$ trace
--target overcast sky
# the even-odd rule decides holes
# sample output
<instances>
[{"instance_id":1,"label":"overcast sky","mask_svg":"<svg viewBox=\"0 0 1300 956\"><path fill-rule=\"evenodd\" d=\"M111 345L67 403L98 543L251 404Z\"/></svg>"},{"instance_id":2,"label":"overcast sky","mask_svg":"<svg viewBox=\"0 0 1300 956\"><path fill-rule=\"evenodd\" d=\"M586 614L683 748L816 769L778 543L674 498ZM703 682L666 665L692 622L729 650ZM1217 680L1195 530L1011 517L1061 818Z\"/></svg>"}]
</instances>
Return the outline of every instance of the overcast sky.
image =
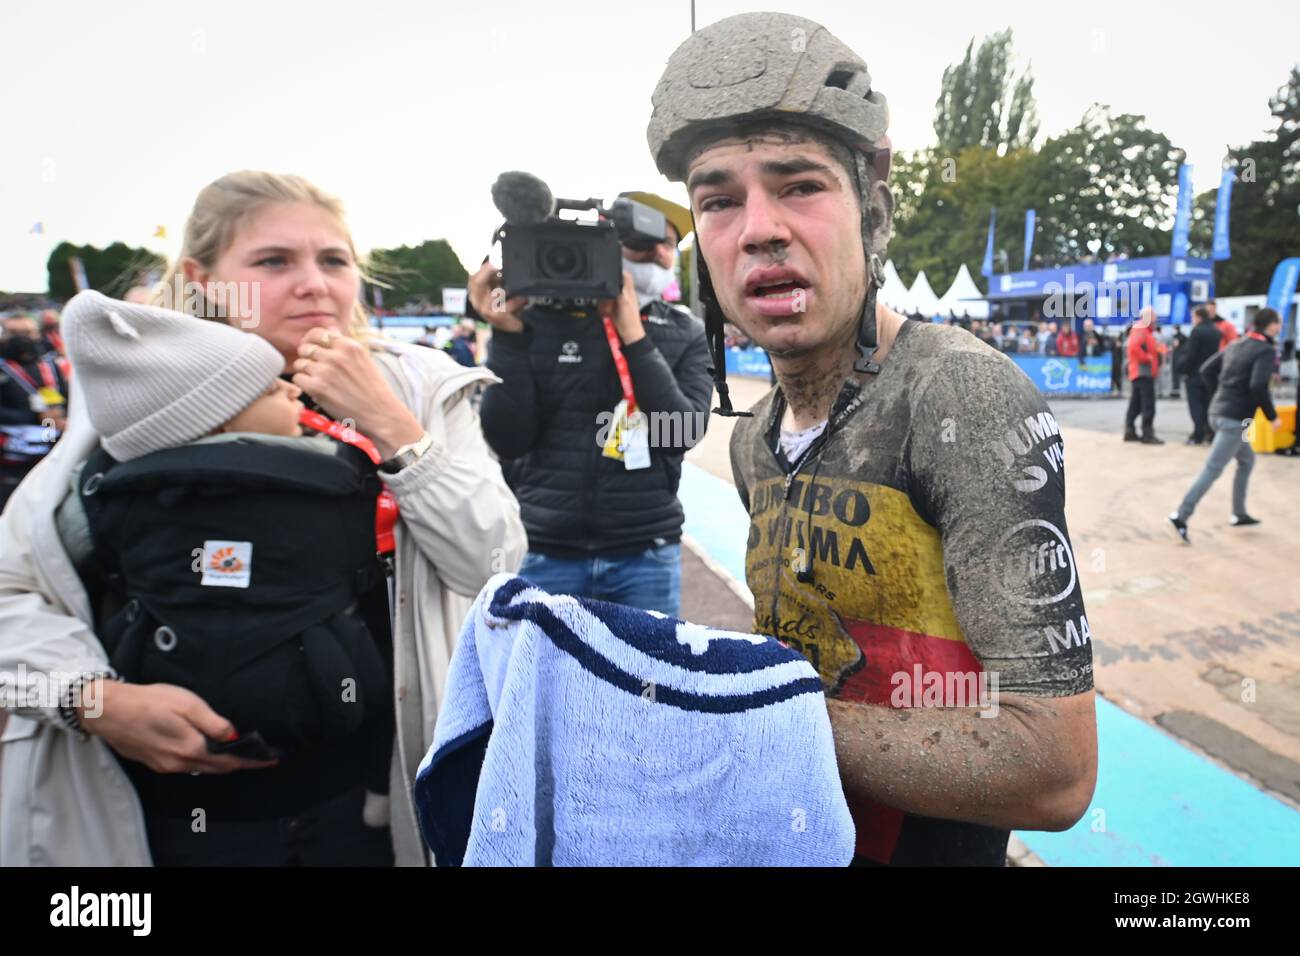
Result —
<instances>
[{"instance_id":1,"label":"overcast sky","mask_svg":"<svg viewBox=\"0 0 1300 956\"><path fill-rule=\"evenodd\" d=\"M0 290L40 291L46 287L45 258L60 240L101 245L118 240L173 255L193 197L202 186L231 169L256 168L303 174L344 200L360 250L446 237L468 267L481 260L496 219L488 188L501 169L527 169L546 179L557 195L612 197L626 189L649 189L684 199L653 167L645 140L650 95L668 56L690 30L689 0L632 4L570 0L441 4L373 0L344 4L176 0L127 3L4 1L0 15ZM912 2L855 4L801 0L797 12L820 22L867 59L876 87L889 98L895 147L906 151L933 142L932 112L944 67L960 58L969 39L1011 26L1018 55L1030 62L1044 135L1071 127L1094 100L1139 114L1189 152L1198 190L1215 186L1225 148L1258 138L1271 125L1266 102L1300 58L1300 21L1294 2L1139 2ZM700 0L697 27L756 6ZM157 225L166 226L168 239L152 238Z\"/></svg>"}]
</instances>

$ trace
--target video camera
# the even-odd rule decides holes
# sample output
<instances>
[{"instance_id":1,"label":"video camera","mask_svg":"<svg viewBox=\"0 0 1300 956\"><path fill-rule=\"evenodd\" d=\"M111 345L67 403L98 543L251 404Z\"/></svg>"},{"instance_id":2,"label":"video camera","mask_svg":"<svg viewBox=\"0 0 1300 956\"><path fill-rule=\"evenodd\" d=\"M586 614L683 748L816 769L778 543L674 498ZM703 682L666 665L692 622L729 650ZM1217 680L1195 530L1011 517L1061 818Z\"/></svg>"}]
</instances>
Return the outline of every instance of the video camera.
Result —
<instances>
[{"instance_id":1,"label":"video camera","mask_svg":"<svg viewBox=\"0 0 1300 956\"><path fill-rule=\"evenodd\" d=\"M530 174L516 171L502 173L492 187L493 202L506 220L493 238L502 242L502 281L507 296L526 296L553 304L593 304L596 300L617 298L622 290L622 245L635 250L649 250L666 239L666 218L661 212L622 196L607 208L600 199L572 200L554 198L545 183ZM558 218L559 210L597 212L596 222Z\"/></svg>"}]
</instances>

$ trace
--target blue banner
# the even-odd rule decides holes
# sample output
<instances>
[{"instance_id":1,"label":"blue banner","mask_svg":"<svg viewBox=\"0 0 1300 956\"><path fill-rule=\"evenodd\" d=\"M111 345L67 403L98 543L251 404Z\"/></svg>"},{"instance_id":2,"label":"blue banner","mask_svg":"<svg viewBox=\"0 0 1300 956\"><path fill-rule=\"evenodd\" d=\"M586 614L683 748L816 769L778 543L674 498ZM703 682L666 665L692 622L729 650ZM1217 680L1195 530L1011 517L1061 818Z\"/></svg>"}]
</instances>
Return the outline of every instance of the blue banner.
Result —
<instances>
[{"instance_id":1,"label":"blue banner","mask_svg":"<svg viewBox=\"0 0 1300 956\"><path fill-rule=\"evenodd\" d=\"M1041 393L1048 396L1061 395L1110 395L1112 388L1112 355L1082 358L1027 356L1013 354L1008 356L1031 380Z\"/></svg>"},{"instance_id":2,"label":"blue banner","mask_svg":"<svg viewBox=\"0 0 1300 956\"><path fill-rule=\"evenodd\" d=\"M994 270L993 264L994 246L994 240L996 216L996 208L992 208L991 212L986 243L986 249L983 264L981 268L981 274L987 277L992 275Z\"/></svg>"},{"instance_id":3,"label":"blue banner","mask_svg":"<svg viewBox=\"0 0 1300 956\"><path fill-rule=\"evenodd\" d=\"M1175 326L1181 325L1190 321L1188 314L1188 295L1182 290L1176 292L1173 298L1170 314L1168 318L1168 323Z\"/></svg>"},{"instance_id":4,"label":"blue banner","mask_svg":"<svg viewBox=\"0 0 1300 956\"><path fill-rule=\"evenodd\" d=\"M1079 289L1085 284L1190 282L1195 279L1213 280L1213 262L1209 259L1173 259L1165 255L1100 264L1075 264L1058 268L1000 274L990 279L988 297L994 300L1045 295L1062 291L1052 287L1073 285Z\"/></svg>"},{"instance_id":5,"label":"blue banner","mask_svg":"<svg viewBox=\"0 0 1300 956\"><path fill-rule=\"evenodd\" d=\"M1191 180L1192 165L1184 163L1180 167L1178 175L1178 191L1176 216L1173 228L1173 235L1171 255L1174 258L1185 258L1188 254L1189 235L1192 211L1193 191Z\"/></svg>"},{"instance_id":6,"label":"blue banner","mask_svg":"<svg viewBox=\"0 0 1300 956\"><path fill-rule=\"evenodd\" d=\"M771 367L766 353L763 349L755 347L747 348L730 347L726 351L726 372L730 375L735 375L759 377L769 380L771 373Z\"/></svg>"},{"instance_id":7,"label":"blue banner","mask_svg":"<svg viewBox=\"0 0 1300 956\"><path fill-rule=\"evenodd\" d=\"M1041 393L1048 396L1097 395L1109 395L1112 387L1112 355L1082 358L1022 355L1012 353L1007 356L1026 373ZM759 377L766 380L770 378L771 369L767 354L760 348L733 348L726 349L726 370L728 375Z\"/></svg>"},{"instance_id":8,"label":"blue banner","mask_svg":"<svg viewBox=\"0 0 1300 956\"><path fill-rule=\"evenodd\" d=\"M1233 169L1224 169L1216 199L1212 259L1217 260L1225 260L1231 257L1229 237L1229 227L1231 198L1235 175Z\"/></svg>"},{"instance_id":9,"label":"blue banner","mask_svg":"<svg viewBox=\"0 0 1300 956\"><path fill-rule=\"evenodd\" d=\"M1036 220L1036 210L1030 209L1026 211L1025 226L1024 257L1023 271L1029 271L1030 267Z\"/></svg>"},{"instance_id":10,"label":"blue banner","mask_svg":"<svg viewBox=\"0 0 1300 956\"><path fill-rule=\"evenodd\" d=\"M1283 324L1280 341L1286 341L1291 338L1294 324L1290 306L1300 279L1300 257L1294 257L1282 261L1276 268L1271 280L1267 300L1267 306L1275 310L1282 319Z\"/></svg>"}]
</instances>

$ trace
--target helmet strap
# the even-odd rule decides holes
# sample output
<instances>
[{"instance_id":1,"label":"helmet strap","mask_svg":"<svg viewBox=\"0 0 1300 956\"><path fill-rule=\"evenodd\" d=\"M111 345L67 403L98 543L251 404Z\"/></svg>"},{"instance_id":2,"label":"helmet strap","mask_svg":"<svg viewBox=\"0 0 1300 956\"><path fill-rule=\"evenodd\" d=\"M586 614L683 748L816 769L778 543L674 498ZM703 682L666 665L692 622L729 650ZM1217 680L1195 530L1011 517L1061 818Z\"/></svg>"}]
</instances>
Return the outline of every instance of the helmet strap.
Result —
<instances>
[{"instance_id":1,"label":"helmet strap","mask_svg":"<svg viewBox=\"0 0 1300 956\"><path fill-rule=\"evenodd\" d=\"M853 371L857 373L875 375L880 372L880 365L873 358L879 347L877 334L876 303L878 290L885 280L883 265L877 255L872 252L867 257L868 286L863 311L860 318L856 344L858 355L854 362ZM859 200L862 205L861 229L864 252L871 249L872 231L869 208L869 192L871 179L868 173L868 162L864 154L857 153L854 170Z\"/></svg>"},{"instance_id":2,"label":"helmet strap","mask_svg":"<svg viewBox=\"0 0 1300 956\"><path fill-rule=\"evenodd\" d=\"M717 301L709 272L700 247L698 230L696 229L692 210L692 229L695 234L694 262L696 266L694 279L698 284L699 297L703 308L706 337L713 365L708 370L719 398L719 406L711 411L725 417L752 417L752 413L747 411L737 411L733 408L729 395L729 388L726 382L725 359L725 318Z\"/></svg>"}]
</instances>

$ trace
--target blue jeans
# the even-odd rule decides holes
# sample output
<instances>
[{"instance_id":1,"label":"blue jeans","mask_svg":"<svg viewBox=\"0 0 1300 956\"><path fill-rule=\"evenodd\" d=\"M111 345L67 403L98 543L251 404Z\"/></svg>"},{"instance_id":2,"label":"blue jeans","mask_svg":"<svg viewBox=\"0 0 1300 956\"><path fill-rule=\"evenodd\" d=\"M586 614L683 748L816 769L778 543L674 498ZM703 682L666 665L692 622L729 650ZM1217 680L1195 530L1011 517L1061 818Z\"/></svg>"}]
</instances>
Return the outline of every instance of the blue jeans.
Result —
<instances>
[{"instance_id":1,"label":"blue jeans","mask_svg":"<svg viewBox=\"0 0 1300 956\"><path fill-rule=\"evenodd\" d=\"M1255 453L1246 438L1246 421L1217 416L1209 421L1215 432L1210 451L1203 469L1187 493L1177 512L1179 519L1186 522L1191 516L1200 500L1225 469L1228 463L1235 458L1237 463L1234 477L1232 498L1234 515L1246 515L1246 496L1250 474L1255 460Z\"/></svg>"},{"instance_id":2,"label":"blue jeans","mask_svg":"<svg viewBox=\"0 0 1300 956\"><path fill-rule=\"evenodd\" d=\"M625 555L571 559L530 552L526 555L518 573L550 593L577 596L618 603L646 610L655 610L676 618L680 612L680 543L673 543L650 548L643 552Z\"/></svg>"}]
</instances>

